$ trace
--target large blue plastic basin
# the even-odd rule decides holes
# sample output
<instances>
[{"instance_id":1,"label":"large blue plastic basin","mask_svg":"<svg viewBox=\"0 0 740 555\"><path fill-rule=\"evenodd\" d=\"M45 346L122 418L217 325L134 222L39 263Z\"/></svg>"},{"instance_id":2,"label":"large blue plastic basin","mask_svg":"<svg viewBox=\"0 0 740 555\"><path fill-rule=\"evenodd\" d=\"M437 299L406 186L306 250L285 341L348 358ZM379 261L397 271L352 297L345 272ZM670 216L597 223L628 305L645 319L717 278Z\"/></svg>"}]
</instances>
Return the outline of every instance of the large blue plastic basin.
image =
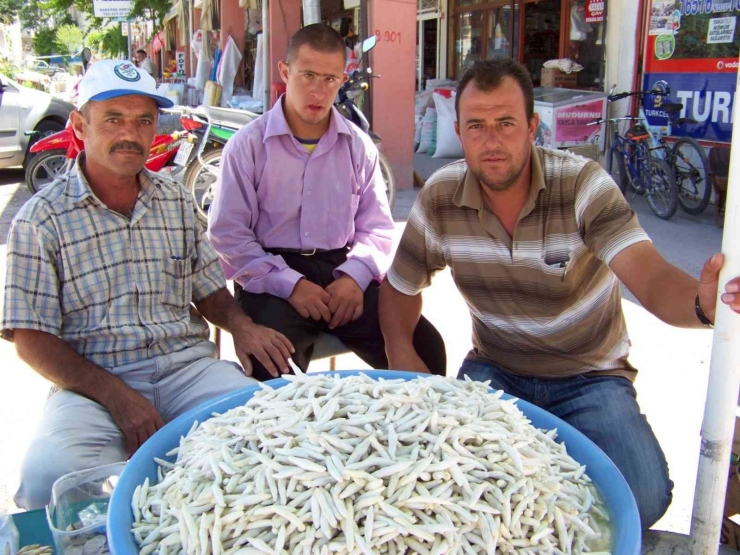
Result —
<instances>
[{"instance_id":1,"label":"large blue plastic basin","mask_svg":"<svg viewBox=\"0 0 740 555\"><path fill-rule=\"evenodd\" d=\"M245 404L260 387L251 386L216 398L186 413L169 423L148 440L135 454L125 468L113 493L108 510L107 532L110 549L113 555L139 555L131 530L133 519L131 505L134 489L148 477L151 483L156 482L156 464L153 457L165 458L166 453L179 445L180 438L188 433L194 421L202 422L210 417L213 412L222 413L234 407ZM564 441L571 456L582 464L587 465L587 472L599 490L612 517L613 555L639 555L641 546L641 528L635 500L623 476L609 458L590 440L570 425L544 410L520 399L516 404L537 428L558 429L558 441ZM373 378L412 380L424 375L408 372L363 370L362 372ZM271 386L277 388L288 384L287 380L277 379L269 382ZM344 376L357 374L361 371L334 372Z\"/></svg>"}]
</instances>

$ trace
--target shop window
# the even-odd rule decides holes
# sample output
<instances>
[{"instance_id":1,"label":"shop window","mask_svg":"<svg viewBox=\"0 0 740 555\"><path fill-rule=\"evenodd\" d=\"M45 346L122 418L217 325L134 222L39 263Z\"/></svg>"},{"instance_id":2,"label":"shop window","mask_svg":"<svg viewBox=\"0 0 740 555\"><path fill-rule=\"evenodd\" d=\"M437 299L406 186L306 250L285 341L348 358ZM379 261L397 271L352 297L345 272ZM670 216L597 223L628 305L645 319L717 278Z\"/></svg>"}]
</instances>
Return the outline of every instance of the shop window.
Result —
<instances>
[{"instance_id":1,"label":"shop window","mask_svg":"<svg viewBox=\"0 0 740 555\"><path fill-rule=\"evenodd\" d=\"M601 13L598 18L602 21L589 21L585 4L586 0L571 0L569 28L569 47L566 55L584 67L577 75L577 84L579 88L589 88L603 90L605 48L604 39L606 22L605 13ZM604 2L605 7L609 2Z\"/></svg>"},{"instance_id":2,"label":"shop window","mask_svg":"<svg viewBox=\"0 0 740 555\"><path fill-rule=\"evenodd\" d=\"M542 66L545 61L559 58L561 19L561 0L545 0L538 2L524 4L524 25L522 41L522 62L527 68L532 76L535 86L539 86Z\"/></svg>"},{"instance_id":3,"label":"shop window","mask_svg":"<svg viewBox=\"0 0 740 555\"><path fill-rule=\"evenodd\" d=\"M484 59L483 45L484 19L484 10L472 12L466 12L459 14L456 18L457 21L455 38L455 51L457 75L460 76L477 61Z\"/></svg>"},{"instance_id":4,"label":"shop window","mask_svg":"<svg viewBox=\"0 0 740 555\"><path fill-rule=\"evenodd\" d=\"M493 8L488 10L488 32L486 58L489 59L496 56L514 57L518 58L518 39L517 35L519 22L518 23L519 8L518 4L514 6L514 22L511 21L512 13L512 5L506 5Z\"/></svg>"}]
</instances>

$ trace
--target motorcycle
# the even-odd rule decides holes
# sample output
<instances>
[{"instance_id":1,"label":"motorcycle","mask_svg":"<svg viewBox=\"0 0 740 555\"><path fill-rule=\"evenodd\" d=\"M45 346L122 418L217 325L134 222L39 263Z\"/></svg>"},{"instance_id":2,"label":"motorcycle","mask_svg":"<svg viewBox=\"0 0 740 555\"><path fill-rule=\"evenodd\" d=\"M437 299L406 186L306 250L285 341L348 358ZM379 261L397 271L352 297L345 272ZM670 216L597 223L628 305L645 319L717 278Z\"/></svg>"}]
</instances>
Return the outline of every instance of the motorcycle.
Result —
<instances>
[{"instance_id":1,"label":"motorcycle","mask_svg":"<svg viewBox=\"0 0 740 555\"><path fill-rule=\"evenodd\" d=\"M256 119L258 115L248 111L202 106L193 109L180 107L168 110L169 113L179 113L182 127L189 132L194 141L183 145L175 160L176 164L186 166L184 184L191 193L202 221L206 222L209 207L213 199L213 187L217 178L223 149L226 143L240 128ZM370 68L363 70L358 68L353 71L349 79L339 90L335 106L342 115L370 136L380 150L382 142L381 138L371 131L369 121L353 102L353 97L370 89L368 79L375 76ZM395 181L391 165L385 156L380 152L380 166L390 207L394 206L396 194ZM363 54L369 52L377 43L374 35L364 41L362 46ZM198 143L197 150L193 144Z\"/></svg>"},{"instance_id":2,"label":"motorcycle","mask_svg":"<svg viewBox=\"0 0 740 555\"><path fill-rule=\"evenodd\" d=\"M34 194L68 172L72 167L79 153L84 149L84 145L76 136L69 123L64 130L45 137L34 143L29 150L33 155L27 166L25 174L25 181L30 191ZM157 135L152 144L146 164L146 168L154 172L158 172L170 167L181 143L182 133L174 133L170 135Z\"/></svg>"}]
</instances>

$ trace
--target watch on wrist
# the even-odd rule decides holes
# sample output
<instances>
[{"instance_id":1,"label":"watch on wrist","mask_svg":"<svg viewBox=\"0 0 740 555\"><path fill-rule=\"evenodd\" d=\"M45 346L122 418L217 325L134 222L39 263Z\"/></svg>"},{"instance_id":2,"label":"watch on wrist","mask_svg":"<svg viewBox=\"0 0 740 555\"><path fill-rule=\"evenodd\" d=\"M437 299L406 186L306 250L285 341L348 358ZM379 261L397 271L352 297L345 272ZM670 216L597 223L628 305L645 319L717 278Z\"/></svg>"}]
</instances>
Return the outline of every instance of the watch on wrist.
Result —
<instances>
[{"instance_id":1,"label":"watch on wrist","mask_svg":"<svg viewBox=\"0 0 740 555\"><path fill-rule=\"evenodd\" d=\"M701 308L699 301L699 295L697 294L695 301L695 310L697 317L701 323L704 327L714 328L714 325L705 314Z\"/></svg>"}]
</instances>

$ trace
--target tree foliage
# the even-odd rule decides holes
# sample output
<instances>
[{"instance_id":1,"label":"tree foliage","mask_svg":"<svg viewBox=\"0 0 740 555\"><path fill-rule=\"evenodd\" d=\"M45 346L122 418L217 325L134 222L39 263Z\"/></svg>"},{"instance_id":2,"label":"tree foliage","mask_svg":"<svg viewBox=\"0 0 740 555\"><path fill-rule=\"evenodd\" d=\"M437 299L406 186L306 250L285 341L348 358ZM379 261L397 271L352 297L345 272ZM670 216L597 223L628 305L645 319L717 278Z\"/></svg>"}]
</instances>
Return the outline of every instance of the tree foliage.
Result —
<instances>
[{"instance_id":1,"label":"tree foliage","mask_svg":"<svg viewBox=\"0 0 740 555\"><path fill-rule=\"evenodd\" d=\"M117 57L121 54L126 54L128 50L128 42L126 37L122 34L120 25L116 24L105 28L93 31L85 38L85 44L96 53L102 54L107 57L113 58Z\"/></svg>"},{"instance_id":2,"label":"tree foliage","mask_svg":"<svg viewBox=\"0 0 740 555\"><path fill-rule=\"evenodd\" d=\"M16 16L18 16L24 4L24 0L0 0L0 23L7 25L12 24L15 20Z\"/></svg>"},{"instance_id":3,"label":"tree foliage","mask_svg":"<svg viewBox=\"0 0 740 555\"><path fill-rule=\"evenodd\" d=\"M63 50L63 54L75 55L82 49L84 37L81 29L74 25L62 25L56 29L56 42Z\"/></svg>"},{"instance_id":4,"label":"tree foliage","mask_svg":"<svg viewBox=\"0 0 740 555\"><path fill-rule=\"evenodd\" d=\"M59 46L56 42L56 30L49 27L43 27L38 29L37 29L32 41L33 50L37 56L49 56L60 50Z\"/></svg>"}]
</instances>

